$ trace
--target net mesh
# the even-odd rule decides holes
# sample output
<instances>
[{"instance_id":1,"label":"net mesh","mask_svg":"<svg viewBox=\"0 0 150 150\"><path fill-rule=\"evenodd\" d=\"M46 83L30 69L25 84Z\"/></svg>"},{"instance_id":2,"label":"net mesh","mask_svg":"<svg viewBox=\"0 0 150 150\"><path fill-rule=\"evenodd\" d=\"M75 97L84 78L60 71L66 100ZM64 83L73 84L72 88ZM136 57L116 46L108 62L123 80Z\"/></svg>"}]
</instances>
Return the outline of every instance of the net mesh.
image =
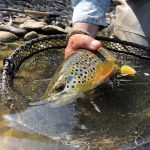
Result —
<instances>
[{"instance_id":1,"label":"net mesh","mask_svg":"<svg viewBox=\"0 0 150 150\"><path fill-rule=\"evenodd\" d=\"M51 35L47 37L40 38L34 39L28 42L27 42L16 49L9 57L4 60L4 65L2 77L2 85L1 87L2 95L7 93L10 85L12 82L15 75L19 69L23 62L35 54L39 53L39 52L51 49L55 49L64 48L66 47L66 35L64 34L60 34L62 35ZM130 55L134 55L132 56L138 57L142 59L150 60L150 48L140 45L124 41L121 41L117 39L115 39L104 37L97 37L97 39L101 41L103 47L104 47L112 51L120 53L124 53Z\"/></svg>"}]
</instances>

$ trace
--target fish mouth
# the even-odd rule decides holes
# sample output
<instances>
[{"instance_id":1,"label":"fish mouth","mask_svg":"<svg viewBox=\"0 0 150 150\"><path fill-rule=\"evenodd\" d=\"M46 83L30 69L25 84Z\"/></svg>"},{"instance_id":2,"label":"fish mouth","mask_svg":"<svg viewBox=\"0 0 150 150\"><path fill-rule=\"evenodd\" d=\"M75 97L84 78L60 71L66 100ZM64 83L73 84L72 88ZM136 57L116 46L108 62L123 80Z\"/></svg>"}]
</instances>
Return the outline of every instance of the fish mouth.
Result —
<instances>
[{"instance_id":1,"label":"fish mouth","mask_svg":"<svg viewBox=\"0 0 150 150\"><path fill-rule=\"evenodd\" d=\"M73 102L79 97L81 97L83 94L75 92L69 93L63 92L59 92L61 93L54 93L50 94L47 98L37 102L33 102L28 105L33 106L35 106L44 105L49 103L50 105L50 107L55 108L59 107L64 106Z\"/></svg>"}]
</instances>

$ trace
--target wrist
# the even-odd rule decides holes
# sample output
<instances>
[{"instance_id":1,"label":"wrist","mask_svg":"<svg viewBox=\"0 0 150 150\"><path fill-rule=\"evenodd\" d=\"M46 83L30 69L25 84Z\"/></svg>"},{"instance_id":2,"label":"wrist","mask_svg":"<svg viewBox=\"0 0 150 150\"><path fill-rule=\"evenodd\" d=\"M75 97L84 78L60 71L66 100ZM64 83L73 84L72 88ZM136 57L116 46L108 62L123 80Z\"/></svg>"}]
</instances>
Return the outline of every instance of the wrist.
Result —
<instances>
[{"instance_id":1,"label":"wrist","mask_svg":"<svg viewBox=\"0 0 150 150\"><path fill-rule=\"evenodd\" d=\"M92 24L88 23L83 23L79 22L74 24L73 25L72 29L75 30L81 30L88 33L91 37L95 38L96 35L99 28L99 26L97 25Z\"/></svg>"},{"instance_id":2,"label":"wrist","mask_svg":"<svg viewBox=\"0 0 150 150\"><path fill-rule=\"evenodd\" d=\"M75 29L73 30L67 34L66 39L67 44L70 38L71 37L75 35L80 34L86 35L91 37L93 36L89 35L91 34L86 31L82 30L77 29L79 30Z\"/></svg>"}]
</instances>

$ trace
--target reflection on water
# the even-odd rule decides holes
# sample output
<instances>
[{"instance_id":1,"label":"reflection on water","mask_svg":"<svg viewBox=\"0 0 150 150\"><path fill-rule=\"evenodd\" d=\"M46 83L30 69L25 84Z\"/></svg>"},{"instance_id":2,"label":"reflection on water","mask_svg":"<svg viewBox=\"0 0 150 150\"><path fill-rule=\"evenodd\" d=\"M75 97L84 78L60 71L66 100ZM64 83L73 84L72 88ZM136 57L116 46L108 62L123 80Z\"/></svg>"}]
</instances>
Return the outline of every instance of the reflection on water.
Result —
<instances>
[{"instance_id":1,"label":"reflection on water","mask_svg":"<svg viewBox=\"0 0 150 150\"><path fill-rule=\"evenodd\" d=\"M10 94L9 103L5 106L1 106L0 110L0 145L7 150L26 149L40 149L44 150L51 149L59 149L63 150L68 149L124 149L135 148L140 149L144 145L147 149L150 145L150 100L150 93L149 95L150 87L150 67L149 69L150 62L131 57L132 56L122 55L118 54L118 58L122 64L128 64L134 67L137 71L136 77L114 77L110 82L102 85L92 92L88 93L86 97L77 100L73 103L59 108L50 108L48 104L34 107L28 106L29 102L36 101L40 99L51 79L50 79L63 58L63 51L50 51L40 53L30 59L22 65L14 81L14 86Z\"/></svg>"}]
</instances>

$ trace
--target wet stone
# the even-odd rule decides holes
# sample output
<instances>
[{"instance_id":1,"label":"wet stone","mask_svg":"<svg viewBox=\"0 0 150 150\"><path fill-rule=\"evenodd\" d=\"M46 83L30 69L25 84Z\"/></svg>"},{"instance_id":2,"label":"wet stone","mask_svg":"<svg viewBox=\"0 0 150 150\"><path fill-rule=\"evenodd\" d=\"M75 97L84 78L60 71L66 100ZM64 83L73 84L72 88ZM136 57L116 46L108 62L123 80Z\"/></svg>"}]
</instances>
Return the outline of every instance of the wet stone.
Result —
<instances>
[{"instance_id":1,"label":"wet stone","mask_svg":"<svg viewBox=\"0 0 150 150\"><path fill-rule=\"evenodd\" d=\"M11 0L2 0L2 4L4 1L4 3L9 4L11 3Z\"/></svg>"},{"instance_id":2,"label":"wet stone","mask_svg":"<svg viewBox=\"0 0 150 150\"><path fill-rule=\"evenodd\" d=\"M0 25L0 31L8 31L13 33L17 35L23 35L27 33L28 32L24 29L17 28L9 25Z\"/></svg>"},{"instance_id":3,"label":"wet stone","mask_svg":"<svg viewBox=\"0 0 150 150\"><path fill-rule=\"evenodd\" d=\"M43 28L43 27L47 25L45 22L40 22L33 20L27 20L27 21L20 25L20 28L28 30L39 30Z\"/></svg>"},{"instance_id":4,"label":"wet stone","mask_svg":"<svg viewBox=\"0 0 150 150\"><path fill-rule=\"evenodd\" d=\"M4 17L3 16L3 15L0 11L0 18Z\"/></svg>"},{"instance_id":5,"label":"wet stone","mask_svg":"<svg viewBox=\"0 0 150 150\"><path fill-rule=\"evenodd\" d=\"M4 31L0 31L0 41L3 42L13 42L17 40L18 38L16 35L10 32Z\"/></svg>"},{"instance_id":6,"label":"wet stone","mask_svg":"<svg viewBox=\"0 0 150 150\"><path fill-rule=\"evenodd\" d=\"M4 4L0 4L0 7L3 8L8 7ZM0 2L2 3L1 0Z\"/></svg>"},{"instance_id":7,"label":"wet stone","mask_svg":"<svg viewBox=\"0 0 150 150\"><path fill-rule=\"evenodd\" d=\"M67 33L66 30L63 29L63 28L56 26L52 25L48 25L42 28L42 30L46 32L55 33Z\"/></svg>"},{"instance_id":8,"label":"wet stone","mask_svg":"<svg viewBox=\"0 0 150 150\"><path fill-rule=\"evenodd\" d=\"M24 24L22 23L26 22L27 18L23 15L25 14L18 14L19 17L15 17L17 18L13 19L13 23L16 24Z\"/></svg>"},{"instance_id":9,"label":"wet stone","mask_svg":"<svg viewBox=\"0 0 150 150\"><path fill-rule=\"evenodd\" d=\"M67 27L71 26L72 22L68 20L68 17L67 19L63 19L62 21L65 26Z\"/></svg>"},{"instance_id":10,"label":"wet stone","mask_svg":"<svg viewBox=\"0 0 150 150\"><path fill-rule=\"evenodd\" d=\"M1 12L3 16L3 17L10 16L10 12L6 11L1 11Z\"/></svg>"},{"instance_id":11,"label":"wet stone","mask_svg":"<svg viewBox=\"0 0 150 150\"><path fill-rule=\"evenodd\" d=\"M32 31L28 33L24 36L25 41L26 40L30 40L36 38L38 38L38 34L34 31Z\"/></svg>"},{"instance_id":12,"label":"wet stone","mask_svg":"<svg viewBox=\"0 0 150 150\"><path fill-rule=\"evenodd\" d=\"M54 25L62 28L65 29L65 25L59 21L53 21L52 24Z\"/></svg>"}]
</instances>

